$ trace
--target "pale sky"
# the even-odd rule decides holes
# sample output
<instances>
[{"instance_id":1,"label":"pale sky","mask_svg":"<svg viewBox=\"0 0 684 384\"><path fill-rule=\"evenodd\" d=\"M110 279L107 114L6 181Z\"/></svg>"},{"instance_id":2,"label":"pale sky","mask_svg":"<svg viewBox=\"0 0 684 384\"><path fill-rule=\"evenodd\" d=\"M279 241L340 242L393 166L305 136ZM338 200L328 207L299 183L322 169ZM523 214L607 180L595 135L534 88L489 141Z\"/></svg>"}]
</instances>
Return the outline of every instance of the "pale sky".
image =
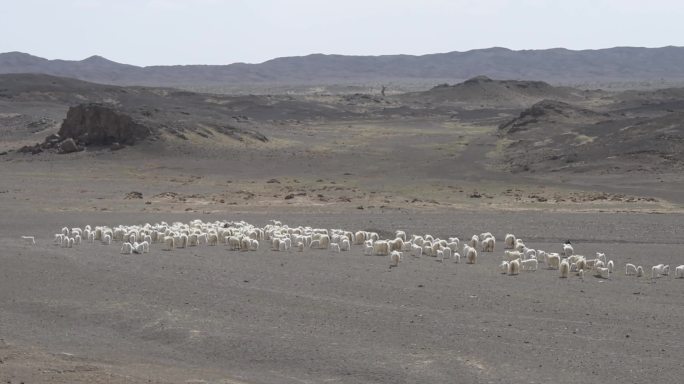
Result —
<instances>
[{"instance_id":1,"label":"pale sky","mask_svg":"<svg viewBox=\"0 0 684 384\"><path fill-rule=\"evenodd\" d=\"M355 55L420 54L460 51L498 46L514 49L538 49L560 47L572 49L594 49L618 46L660 47L670 45L684 46L684 1L678 0L0 0L0 52L20 51L51 59L81 60L92 55L100 55L117 62L140 65L259 63L276 57L305 55L315 53Z\"/></svg>"}]
</instances>

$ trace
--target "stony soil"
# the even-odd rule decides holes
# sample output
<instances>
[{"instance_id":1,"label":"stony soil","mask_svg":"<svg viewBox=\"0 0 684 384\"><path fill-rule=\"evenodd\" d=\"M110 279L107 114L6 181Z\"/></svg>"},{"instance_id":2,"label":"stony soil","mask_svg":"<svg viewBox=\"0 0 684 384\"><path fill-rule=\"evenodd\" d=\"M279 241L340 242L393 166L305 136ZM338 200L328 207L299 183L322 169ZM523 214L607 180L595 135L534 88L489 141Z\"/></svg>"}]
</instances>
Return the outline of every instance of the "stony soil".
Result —
<instances>
[{"instance_id":1,"label":"stony soil","mask_svg":"<svg viewBox=\"0 0 684 384\"><path fill-rule=\"evenodd\" d=\"M118 247L87 244L68 250L51 245L50 235L63 225L138 223L160 220L187 220L197 215L121 213L39 213L28 216L10 209L2 224L0 284L0 378L5 382L162 382L291 383L332 381L345 383L484 382L545 382L568 383L641 382L678 383L683 372L681 358L684 348L677 340L684 330L684 280L637 278L616 273L610 281L592 277L560 279L556 271L541 270L512 277L498 274L496 267L503 251L482 255L477 265L438 263L432 257L408 258L392 271L385 257L363 256L359 247L341 255L320 251L278 253L263 247L257 252L231 252L222 247L203 247L165 252L158 246L142 257L119 255ZM398 227L413 233L465 236L487 229L500 238L509 230L519 234L531 247L556 250L566 238L572 239L577 251L590 255L603 250L623 268L626 261L647 266L657 263L682 264L684 240L681 214L498 212L457 211L441 213L399 212L379 215L366 212L318 214L273 211L258 213L237 210L219 215L202 215L201 219L243 219L262 226L272 217L294 225L373 229L384 233ZM29 232L39 238L36 246L23 245L16 238Z\"/></svg>"},{"instance_id":2,"label":"stony soil","mask_svg":"<svg viewBox=\"0 0 684 384\"><path fill-rule=\"evenodd\" d=\"M209 117L236 116L268 137L268 142L221 135L203 136L188 128L185 139L170 134L118 150L91 148L69 155L3 153L56 132L73 98L103 101L117 94L117 89L57 83L42 92L32 83L22 88L5 87L0 111L0 382L19 383L202 383L607 383L680 383L683 376L681 335L684 327L684 281L667 278L655 280L623 277L624 263L684 265L684 175L675 167L645 157L629 162L618 156L610 168L602 161L547 172L545 165L513 174L498 166L510 143L499 135L498 125L519 115L520 109L466 105L463 100L430 105L361 95L289 97L211 97L181 93L163 104L183 107L163 114L188 116L185 126L207 110ZM387 258L363 256L359 247L344 255L318 251L279 253L263 247L257 252L233 253L220 246L163 252L158 246L144 256L120 256L118 246L84 245L68 250L52 245L52 235L64 226L128 224L195 219L245 220L260 226L275 218L291 225L374 230L386 235L395 230L465 238L489 230L497 236L500 246L474 266L407 257L398 268L389 270ZM533 248L556 250L569 238L579 253L606 252L617 264L618 271L610 281L592 277L560 279L555 271L542 270L513 277L497 274L503 235L512 231ZM594 96L578 104L597 111L631 108L632 113L667 121L676 93L624 94L625 100ZM129 91L151 102L158 99L146 90ZM36 246L24 245L21 235L36 235Z\"/></svg>"}]
</instances>

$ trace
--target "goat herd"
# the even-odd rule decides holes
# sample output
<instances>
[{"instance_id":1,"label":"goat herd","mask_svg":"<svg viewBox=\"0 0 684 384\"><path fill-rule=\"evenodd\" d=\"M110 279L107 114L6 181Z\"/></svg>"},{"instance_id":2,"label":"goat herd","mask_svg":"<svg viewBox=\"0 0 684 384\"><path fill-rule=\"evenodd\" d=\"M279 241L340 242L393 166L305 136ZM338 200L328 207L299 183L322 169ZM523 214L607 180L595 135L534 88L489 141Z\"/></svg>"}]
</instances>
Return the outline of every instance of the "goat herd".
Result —
<instances>
[{"instance_id":1,"label":"goat herd","mask_svg":"<svg viewBox=\"0 0 684 384\"><path fill-rule=\"evenodd\" d=\"M359 231L354 232L338 229L324 229L308 227L289 227L274 219L263 228L254 226L243 221L235 222L216 221L211 223L194 220L186 224L181 222L109 227L87 225L83 228L64 228L54 236L55 244L65 248L70 248L85 242L110 245L114 242L121 243L121 254L139 254L148 253L153 245L160 244L165 251L202 245L215 246L222 242L232 251L255 251L263 244L268 244L273 251L287 252L293 249L302 253L306 249L329 250L334 253L351 251L353 245L363 246L364 255L388 256L390 268L397 267L407 253L416 258L423 256L435 257L437 261L451 260L460 264L462 256L467 264L477 264L478 252L495 252L496 238L489 232L476 235L465 241L452 237L441 239L428 234L407 236L405 231L395 231L393 239L381 239L377 232ZM549 252L529 248L513 234L507 234L504 239L503 259L498 267L502 274L517 275L522 271L536 271L542 263L549 270L557 270L560 278L567 278L573 275L583 278L586 272L607 280L614 272L616 267L613 260L608 260L605 253L597 253L593 259L575 253L571 243L562 244L562 252ZM669 275L670 265L659 264L651 267L651 279ZM626 276L644 277L644 267L628 263L624 266ZM674 278L684 278L684 264L675 268ZM35 236L22 236L27 243L35 244Z\"/></svg>"}]
</instances>

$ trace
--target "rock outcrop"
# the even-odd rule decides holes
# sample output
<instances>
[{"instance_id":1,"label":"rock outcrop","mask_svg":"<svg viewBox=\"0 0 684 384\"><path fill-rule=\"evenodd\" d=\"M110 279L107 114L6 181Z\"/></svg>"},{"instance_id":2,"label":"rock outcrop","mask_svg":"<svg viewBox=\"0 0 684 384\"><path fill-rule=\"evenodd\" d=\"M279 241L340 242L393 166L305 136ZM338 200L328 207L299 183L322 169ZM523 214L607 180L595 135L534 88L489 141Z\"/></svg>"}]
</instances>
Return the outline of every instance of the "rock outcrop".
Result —
<instances>
[{"instance_id":1,"label":"rock outcrop","mask_svg":"<svg viewBox=\"0 0 684 384\"><path fill-rule=\"evenodd\" d=\"M133 119L130 115L111 107L99 104L82 104L70 108L58 134L62 138L72 138L77 142L86 145L108 146L117 143L121 145L130 145L151 135L152 131L149 127Z\"/></svg>"},{"instance_id":2,"label":"rock outcrop","mask_svg":"<svg viewBox=\"0 0 684 384\"><path fill-rule=\"evenodd\" d=\"M575 124L592 123L609 118L609 115L595 112L591 110L566 103L561 101L545 99L522 111L519 116L499 126L500 134L510 134L524 130L530 127L547 126L557 124Z\"/></svg>"}]
</instances>

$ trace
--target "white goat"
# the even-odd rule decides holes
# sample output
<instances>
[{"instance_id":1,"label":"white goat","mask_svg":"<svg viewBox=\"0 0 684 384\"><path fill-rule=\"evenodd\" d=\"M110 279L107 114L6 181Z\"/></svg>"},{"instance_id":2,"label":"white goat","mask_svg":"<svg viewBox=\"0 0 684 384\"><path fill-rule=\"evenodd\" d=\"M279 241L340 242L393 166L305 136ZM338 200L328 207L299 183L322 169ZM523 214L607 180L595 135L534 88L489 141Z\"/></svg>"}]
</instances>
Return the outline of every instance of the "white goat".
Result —
<instances>
[{"instance_id":1,"label":"white goat","mask_svg":"<svg viewBox=\"0 0 684 384\"><path fill-rule=\"evenodd\" d=\"M504 260L505 261L502 261L498 268L499 268L500 273L505 274L509 273L508 272L509 266L509 262Z\"/></svg>"},{"instance_id":2,"label":"white goat","mask_svg":"<svg viewBox=\"0 0 684 384\"><path fill-rule=\"evenodd\" d=\"M467 248L464 252L466 259L467 264L475 264L477 260L477 255L478 257L477 250L473 247L467 247Z\"/></svg>"},{"instance_id":3,"label":"white goat","mask_svg":"<svg viewBox=\"0 0 684 384\"><path fill-rule=\"evenodd\" d=\"M520 271L520 259L515 259L517 260L513 260L508 263L508 274L511 275L518 275Z\"/></svg>"},{"instance_id":4,"label":"white goat","mask_svg":"<svg viewBox=\"0 0 684 384\"><path fill-rule=\"evenodd\" d=\"M508 249L512 249L515 247L516 239L515 235L511 234L507 234L506 233L504 242L505 244L505 248Z\"/></svg>"},{"instance_id":5,"label":"white goat","mask_svg":"<svg viewBox=\"0 0 684 384\"><path fill-rule=\"evenodd\" d=\"M684 265L680 265L675 268L675 271L674 278L684 278Z\"/></svg>"},{"instance_id":6,"label":"white goat","mask_svg":"<svg viewBox=\"0 0 684 384\"><path fill-rule=\"evenodd\" d=\"M250 239L250 243L249 248L250 251L257 251L259 247L259 241L255 239ZM302 249L303 251L303 246Z\"/></svg>"},{"instance_id":7,"label":"white goat","mask_svg":"<svg viewBox=\"0 0 684 384\"><path fill-rule=\"evenodd\" d=\"M607 259L605 253L598 252L597 251L596 256L597 259L602 261L605 266L607 263Z\"/></svg>"},{"instance_id":8,"label":"white goat","mask_svg":"<svg viewBox=\"0 0 684 384\"><path fill-rule=\"evenodd\" d=\"M628 263L625 266L625 274L626 276L635 275L637 274L637 268L634 264Z\"/></svg>"},{"instance_id":9,"label":"white goat","mask_svg":"<svg viewBox=\"0 0 684 384\"><path fill-rule=\"evenodd\" d=\"M378 240L373 243L373 253L376 255L381 256L385 256L389 255L390 250L389 249L389 244L387 241L383 240Z\"/></svg>"},{"instance_id":10,"label":"white goat","mask_svg":"<svg viewBox=\"0 0 684 384\"><path fill-rule=\"evenodd\" d=\"M669 265L660 264L652 267L652 271L651 278L658 278L664 275L668 275L669 273Z\"/></svg>"},{"instance_id":11,"label":"white goat","mask_svg":"<svg viewBox=\"0 0 684 384\"><path fill-rule=\"evenodd\" d=\"M527 271L536 271L538 268L538 263L537 259L533 258L529 258L531 259L523 260L521 262L521 266L522 270Z\"/></svg>"},{"instance_id":12,"label":"white goat","mask_svg":"<svg viewBox=\"0 0 684 384\"><path fill-rule=\"evenodd\" d=\"M643 277L644 273L643 267L638 265L637 270L636 276L639 277Z\"/></svg>"},{"instance_id":13,"label":"white goat","mask_svg":"<svg viewBox=\"0 0 684 384\"><path fill-rule=\"evenodd\" d=\"M508 251L507 249L504 253L505 258L507 261L511 261L517 259L521 259L523 258L523 254L521 252L515 251Z\"/></svg>"},{"instance_id":14,"label":"white goat","mask_svg":"<svg viewBox=\"0 0 684 384\"><path fill-rule=\"evenodd\" d=\"M574 250L571 244L563 244L563 253L565 256L566 257L572 256L574 252Z\"/></svg>"},{"instance_id":15,"label":"white goat","mask_svg":"<svg viewBox=\"0 0 684 384\"><path fill-rule=\"evenodd\" d=\"M169 251L173 250L175 247L175 240L173 236L165 236L164 239L164 246L165 244L164 250Z\"/></svg>"},{"instance_id":16,"label":"white goat","mask_svg":"<svg viewBox=\"0 0 684 384\"><path fill-rule=\"evenodd\" d=\"M469 246L475 249L480 248L478 247L480 239L479 238L477 235L473 235L470 240L469 242Z\"/></svg>"},{"instance_id":17,"label":"white goat","mask_svg":"<svg viewBox=\"0 0 684 384\"><path fill-rule=\"evenodd\" d=\"M121 249L121 254L132 254L133 250L133 248L132 244L128 242L124 242Z\"/></svg>"},{"instance_id":18,"label":"white goat","mask_svg":"<svg viewBox=\"0 0 684 384\"><path fill-rule=\"evenodd\" d=\"M561 259L559 254L555 253L551 253L547 255L547 261L548 269L559 269L560 267ZM569 265L568 263L568 267L569 269Z\"/></svg>"},{"instance_id":19,"label":"white goat","mask_svg":"<svg viewBox=\"0 0 684 384\"><path fill-rule=\"evenodd\" d=\"M597 267L595 276L598 277L605 279L609 279L610 275L610 270L607 268L601 267Z\"/></svg>"},{"instance_id":20,"label":"white goat","mask_svg":"<svg viewBox=\"0 0 684 384\"><path fill-rule=\"evenodd\" d=\"M401 250L403 247L404 241L400 238L396 238L393 240L389 240L388 242L390 251L401 251Z\"/></svg>"},{"instance_id":21,"label":"white goat","mask_svg":"<svg viewBox=\"0 0 684 384\"><path fill-rule=\"evenodd\" d=\"M568 260L563 260L560 262L559 269L560 277L562 278L566 278L569 276L570 268L570 264L566 261Z\"/></svg>"},{"instance_id":22,"label":"white goat","mask_svg":"<svg viewBox=\"0 0 684 384\"><path fill-rule=\"evenodd\" d=\"M402 258L402 253L398 251L392 251L390 255L390 268L397 267Z\"/></svg>"},{"instance_id":23,"label":"white goat","mask_svg":"<svg viewBox=\"0 0 684 384\"><path fill-rule=\"evenodd\" d=\"M488 237L483 240L482 241L481 245L483 253L484 252L494 252L495 244L496 243L495 238L491 237Z\"/></svg>"}]
</instances>

